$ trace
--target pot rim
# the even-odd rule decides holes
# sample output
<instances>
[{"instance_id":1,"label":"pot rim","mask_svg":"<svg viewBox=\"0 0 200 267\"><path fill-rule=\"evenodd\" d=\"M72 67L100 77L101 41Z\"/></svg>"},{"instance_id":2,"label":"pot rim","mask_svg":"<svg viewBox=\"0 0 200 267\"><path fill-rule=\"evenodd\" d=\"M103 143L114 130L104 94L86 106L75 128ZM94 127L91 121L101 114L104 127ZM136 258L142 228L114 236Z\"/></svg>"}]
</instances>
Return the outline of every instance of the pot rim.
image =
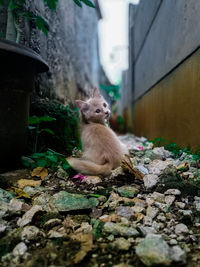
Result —
<instances>
[{"instance_id":1,"label":"pot rim","mask_svg":"<svg viewBox=\"0 0 200 267\"><path fill-rule=\"evenodd\" d=\"M11 41L5 40L0 39L0 52L1 54L1 50L11 52L11 53L21 55L25 57L30 58L36 61L36 73L38 73L47 72L49 69L48 64L43 60L41 56L31 49L23 45L19 44L17 44Z\"/></svg>"}]
</instances>

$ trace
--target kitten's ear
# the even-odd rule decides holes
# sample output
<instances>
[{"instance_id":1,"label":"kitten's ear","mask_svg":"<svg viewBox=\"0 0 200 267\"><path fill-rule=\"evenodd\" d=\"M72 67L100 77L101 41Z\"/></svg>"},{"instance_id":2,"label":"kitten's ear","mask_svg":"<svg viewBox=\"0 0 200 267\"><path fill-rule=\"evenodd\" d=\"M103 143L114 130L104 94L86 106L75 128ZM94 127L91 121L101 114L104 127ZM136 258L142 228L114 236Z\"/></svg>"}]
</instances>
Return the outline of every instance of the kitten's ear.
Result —
<instances>
[{"instance_id":1,"label":"kitten's ear","mask_svg":"<svg viewBox=\"0 0 200 267\"><path fill-rule=\"evenodd\" d=\"M93 98L96 97L97 97L101 98L102 96L97 88L94 88L92 94Z\"/></svg>"},{"instance_id":2,"label":"kitten's ear","mask_svg":"<svg viewBox=\"0 0 200 267\"><path fill-rule=\"evenodd\" d=\"M89 109L89 104L81 100L76 100L77 107L78 107L80 111L87 111L85 110Z\"/></svg>"}]
</instances>

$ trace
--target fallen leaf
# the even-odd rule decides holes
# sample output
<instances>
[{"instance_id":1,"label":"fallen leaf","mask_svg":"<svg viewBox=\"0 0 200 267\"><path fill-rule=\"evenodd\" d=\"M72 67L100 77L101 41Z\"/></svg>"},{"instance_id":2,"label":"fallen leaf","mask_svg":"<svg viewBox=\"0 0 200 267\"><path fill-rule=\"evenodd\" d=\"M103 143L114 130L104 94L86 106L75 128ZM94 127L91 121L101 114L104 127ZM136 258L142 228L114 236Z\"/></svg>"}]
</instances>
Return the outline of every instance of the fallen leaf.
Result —
<instances>
[{"instance_id":1,"label":"fallen leaf","mask_svg":"<svg viewBox=\"0 0 200 267\"><path fill-rule=\"evenodd\" d=\"M40 180L36 181L36 180L23 179L19 179L21 180L18 180L18 187L22 189L27 186L34 186L32 187L36 186L40 186L42 181Z\"/></svg>"},{"instance_id":2,"label":"fallen leaf","mask_svg":"<svg viewBox=\"0 0 200 267\"><path fill-rule=\"evenodd\" d=\"M39 177L43 180L48 174L48 170L44 167L39 167L35 168L32 172L31 176L34 176Z\"/></svg>"},{"instance_id":3,"label":"fallen leaf","mask_svg":"<svg viewBox=\"0 0 200 267\"><path fill-rule=\"evenodd\" d=\"M93 238L92 234L88 233L88 234L79 233L81 234L72 235L70 236L72 239L77 241L81 243L80 251L74 256L74 263L76 264L82 261L85 256L86 256L88 252L92 250L93 242Z\"/></svg>"},{"instance_id":4,"label":"fallen leaf","mask_svg":"<svg viewBox=\"0 0 200 267\"><path fill-rule=\"evenodd\" d=\"M142 180L143 180L144 174L136 168L133 165L131 161L129 156L128 155L124 155L124 156L121 162L121 166L124 171L127 171L135 175L137 179Z\"/></svg>"},{"instance_id":5,"label":"fallen leaf","mask_svg":"<svg viewBox=\"0 0 200 267\"><path fill-rule=\"evenodd\" d=\"M139 221L143 220L144 216L142 213L138 213L137 216L137 222L141 222Z\"/></svg>"},{"instance_id":6,"label":"fallen leaf","mask_svg":"<svg viewBox=\"0 0 200 267\"><path fill-rule=\"evenodd\" d=\"M11 186L13 187L11 187L7 189L8 191L13 192L16 194L16 198L21 198L22 197L30 199L31 198L30 195L23 191L22 189L18 188Z\"/></svg>"},{"instance_id":7,"label":"fallen leaf","mask_svg":"<svg viewBox=\"0 0 200 267\"><path fill-rule=\"evenodd\" d=\"M188 162L186 162L182 164L177 167L177 170L181 172L184 172L190 169L188 168L190 167Z\"/></svg>"}]
</instances>

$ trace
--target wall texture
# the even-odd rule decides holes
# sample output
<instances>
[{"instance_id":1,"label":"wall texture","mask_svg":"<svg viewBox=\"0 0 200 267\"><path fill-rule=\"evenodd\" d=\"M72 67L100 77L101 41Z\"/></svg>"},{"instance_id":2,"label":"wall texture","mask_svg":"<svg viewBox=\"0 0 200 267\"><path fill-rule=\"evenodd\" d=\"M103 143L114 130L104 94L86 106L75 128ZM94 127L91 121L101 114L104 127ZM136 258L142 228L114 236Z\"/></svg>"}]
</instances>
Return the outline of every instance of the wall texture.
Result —
<instances>
[{"instance_id":1,"label":"wall texture","mask_svg":"<svg viewBox=\"0 0 200 267\"><path fill-rule=\"evenodd\" d=\"M135 7L135 12L131 12L133 6L130 6L129 13L129 69L130 77L127 82L131 84L133 99L132 105L133 109L133 121L134 133L145 136L151 139L159 137L165 138L166 142L175 142L180 146L184 147L189 145L194 150L200 149L199 135L200 129L199 119L200 113L199 105L200 101L199 87L200 85L200 75L199 70L200 54L199 50L200 44L200 1L192 0L189 1L185 0L141 0L139 5ZM130 102L126 100L125 106L130 107Z\"/></svg>"},{"instance_id":2,"label":"wall texture","mask_svg":"<svg viewBox=\"0 0 200 267\"><path fill-rule=\"evenodd\" d=\"M99 86L99 82L101 73L101 68L98 51L98 20L100 19L101 15L98 8L94 9L84 5L82 8L75 5L73 1L65 0L59 0L58 2L56 11L52 11L46 6L42 0L27 0L27 8L34 13L38 13L46 19L50 27L48 36L34 27L32 23L26 20L22 25L23 29L23 33L21 38L20 43L25 45L31 48L40 54L44 60L48 63L50 70L47 74L42 74L38 79L36 87L40 94L50 97L55 97L55 96L64 102L73 100L80 94L86 95L92 87ZM0 11L0 26L3 26L3 18L5 22L5 17L1 16L2 12L2 8ZM98 5L98 1L94 0L94 4Z\"/></svg>"},{"instance_id":3,"label":"wall texture","mask_svg":"<svg viewBox=\"0 0 200 267\"><path fill-rule=\"evenodd\" d=\"M198 47L200 43L200 22L199 18L200 10L200 1L192 0L166 0L159 1L157 0L152 0L150 1L142 0L137 8L134 20L134 40L132 44L136 49L139 45L140 43L139 32L143 37L144 33L144 29L149 28L145 32L145 35L142 47L140 47L139 53L135 50L136 59L134 61L135 70L134 95L135 101L139 98L175 67L186 57ZM145 22L144 18L149 18Z\"/></svg>"}]
</instances>

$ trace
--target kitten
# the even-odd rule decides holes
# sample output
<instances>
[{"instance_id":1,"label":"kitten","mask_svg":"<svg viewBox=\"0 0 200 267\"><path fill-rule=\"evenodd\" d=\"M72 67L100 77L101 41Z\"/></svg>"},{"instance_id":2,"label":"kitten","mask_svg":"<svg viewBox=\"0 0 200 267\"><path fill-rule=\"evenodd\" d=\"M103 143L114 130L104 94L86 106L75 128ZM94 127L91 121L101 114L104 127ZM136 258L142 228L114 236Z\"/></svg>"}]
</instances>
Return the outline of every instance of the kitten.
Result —
<instances>
[{"instance_id":1,"label":"kitten","mask_svg":"<svg viewBox=\"0 0 200 267\"><path fill-rule=\"evenodd\" d=\"M127 148L122 144L114 132L107 126L106 122L108 121L110 114L110 110L108 104L105 100L100 94L96 88L93 93L93 97L86 101L77 100L76 102L79 109L81 113L83 123L81 136L83 148L83 155L81 159L69 157L68 161L72 168L79 172L83 174L92 175L100 175L105 176L110 174L112 169L117 168L120 164L122 158L124 154L128 154Z\"/></svg>"}]
</instances>

